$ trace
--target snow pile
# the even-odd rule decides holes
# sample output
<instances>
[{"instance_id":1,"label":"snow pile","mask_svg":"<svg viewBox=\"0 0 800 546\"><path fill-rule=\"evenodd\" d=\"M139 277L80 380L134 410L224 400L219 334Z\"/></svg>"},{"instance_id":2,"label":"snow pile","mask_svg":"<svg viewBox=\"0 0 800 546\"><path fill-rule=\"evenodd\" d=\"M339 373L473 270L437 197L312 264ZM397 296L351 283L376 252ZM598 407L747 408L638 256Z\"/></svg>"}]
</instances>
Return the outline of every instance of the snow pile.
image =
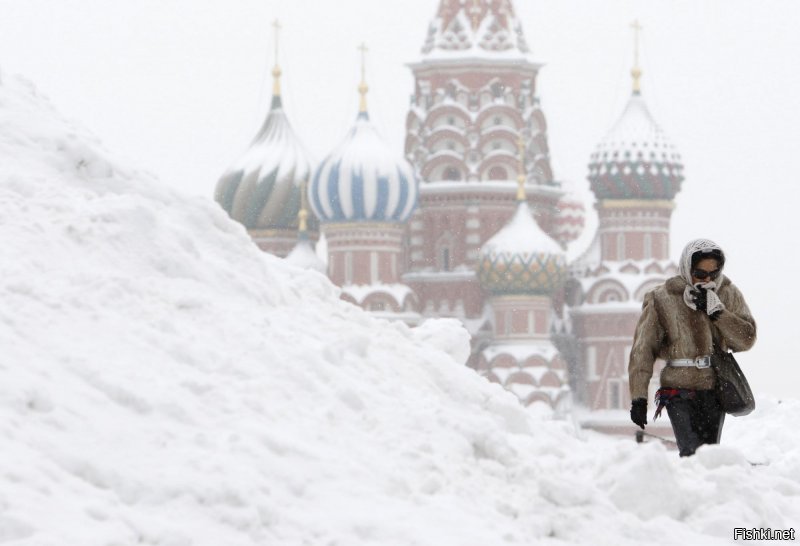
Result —
<instances>
[{"instance_id":1,"label":"snow pile","mask_svg":"<svg viewBox=\"0 0 800 546\"><path fill-rule=\"evenodd\" d=\"M63 119L28 86L7 77L0 86L0 500L0 541L21 545L349 545L638 544L658 538L660 543L729 543L733 526L786 528L800 520L800 461L797 436L788 434L799 403L763 404L759 414L731 426L726 441L742 440L743 452L726 446L702 449L694 459L682 460L662 446L578 435L568 424L535 419L511 395L463 367L468 337L455 321L433 321L416 330L381 321L338 299L338 291L320 273L300 270L260 252L213 201L174 194L144 174L118 168L93 138ZM764 445L772 427L782 440L772 448ZM751 456L770 465L753 467L745 460Z\"/></svg>"}]
</instances>

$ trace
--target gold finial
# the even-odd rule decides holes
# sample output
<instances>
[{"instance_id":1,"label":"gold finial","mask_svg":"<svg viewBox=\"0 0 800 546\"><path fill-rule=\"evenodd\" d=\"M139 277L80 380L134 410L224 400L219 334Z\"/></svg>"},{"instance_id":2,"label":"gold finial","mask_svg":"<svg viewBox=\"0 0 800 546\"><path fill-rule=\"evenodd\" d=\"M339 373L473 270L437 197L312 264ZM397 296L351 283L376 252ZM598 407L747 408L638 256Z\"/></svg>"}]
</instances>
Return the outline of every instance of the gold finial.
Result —
<instances>
[{"instance_id":1,"label":"gold finial","mask_svg":"<svg viewBox=\"0 0 800 546\"><path fill-rule=\"evenodd\" d=\"M279 32L282 28L278 19L273 22L274 34L274 41L275 63L272 71L273 79L273 96L280 96L280 77L282 73L278 63L279 43Z\"/></svg>"},{"instance_id":2,"label":"gold finial","mask_svg":"<svg viewBox=\"0 0 800 546\"><path fill-rule=\"evenodd\" d=\"M307 180L304 180L301 185L301 206L298 214L299 232L299 237L305 237L307 230L307 225L308 213L306 201L307 201Z\"/></svg>"},{"instance_id":3,"label":"gold finial","mask_svg":"<svg viewBox=\"0 0 800 546\"><path fill-rule=\"evenodd\" d=\"M642 29L641 25L637 19L632 22L630 26L634 31L634 66L631 71L631 73L633 80L633 92L637 94L640 92L640 80L642 73L642 71L639 66L639 40L640 36L639 34Z\"/></svg>"},{"instance_id":4,"label":"gold finial","mask_svg":"<svg viewBox=\"0 0 800 546\"><path fill-rule=\"evenodd\" d=\"M361 53L361 81L358 87L358 89L360 96L360 100L359 113L367 113L366 96L368 89L365 78L366 62L366 53L368 50L365 44L362 42L358 48Z\"/></svg>"},{"instance_id":5,"label":"gold finial","mask_svg":"<svg viewBox=\"0 0 800 546\"><path fill-rule=\"evenodd\" d=\"M517 142L519 155L519 164L517 181L518 185L516 198L518 202L524 201L526 200L525 189L526 176L525 169L525 142L523 137L521 134Z\"/></svg>"}]
</instances>

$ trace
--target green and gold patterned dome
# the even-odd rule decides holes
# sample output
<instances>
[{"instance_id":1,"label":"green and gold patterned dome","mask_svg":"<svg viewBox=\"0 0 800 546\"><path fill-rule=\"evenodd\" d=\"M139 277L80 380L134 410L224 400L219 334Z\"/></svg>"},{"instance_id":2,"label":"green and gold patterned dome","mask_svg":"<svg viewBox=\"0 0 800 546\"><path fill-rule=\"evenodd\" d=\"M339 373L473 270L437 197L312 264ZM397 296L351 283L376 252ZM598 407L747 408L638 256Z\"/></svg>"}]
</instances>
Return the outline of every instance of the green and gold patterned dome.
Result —
<instances>
[{"instance_id":1,"label":"green and gold patterned dome","mask_svg":"<svg viewBox=\"0 0 800 546\"><path fill-rule=\"evenodd\" d=\"M521 200L511 221L481 247L478 265L478 276L483 289L494 295L550 294L565 282L567 270L566 259L560 246L541 229L532 215L527 203Z\"/></svg>"}]
</instances>

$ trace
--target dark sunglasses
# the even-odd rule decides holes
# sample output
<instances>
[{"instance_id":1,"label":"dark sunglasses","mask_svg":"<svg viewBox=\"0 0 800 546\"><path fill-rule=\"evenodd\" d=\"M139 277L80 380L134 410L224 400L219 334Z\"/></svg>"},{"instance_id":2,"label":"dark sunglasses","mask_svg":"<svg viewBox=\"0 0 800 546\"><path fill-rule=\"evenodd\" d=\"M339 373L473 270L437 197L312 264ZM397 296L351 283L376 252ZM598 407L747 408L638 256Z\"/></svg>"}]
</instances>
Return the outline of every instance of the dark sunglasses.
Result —
<instances>
[{"instance_id":1,"label":"dark sunglasses","mask_svg":"<svg viewBox=\"0 0 800 546\"><path fill-rule=\"evenodd\" d=\"M716 279L720 273L719 269L712 271L707 271L700 269L695 269L692 271L692 275L697 278L703 280L709 278L712 280Z\"/></svg>"}]
</instances>

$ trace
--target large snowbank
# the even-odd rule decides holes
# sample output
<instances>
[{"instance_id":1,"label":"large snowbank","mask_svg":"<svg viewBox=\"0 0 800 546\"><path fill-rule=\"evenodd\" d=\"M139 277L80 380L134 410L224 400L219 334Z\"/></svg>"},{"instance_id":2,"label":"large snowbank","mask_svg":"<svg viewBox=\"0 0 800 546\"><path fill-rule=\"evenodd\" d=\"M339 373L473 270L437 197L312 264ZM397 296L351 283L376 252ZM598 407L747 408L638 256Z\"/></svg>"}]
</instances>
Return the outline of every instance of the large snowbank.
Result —
<instances>
[{"instance_id":1,"label":"large snowbank","mask_svg":"<svg viewBox=\"0 0 800 546\"><path fill-rule=\"evenodd\" d=\"M791 432L800 402L765 402L754 416L732 421L724 433L726 445L701 449L696 457L682 460L659 444L642 445L576 432L568 423L537 419L518 405L514 397L461 365L468 351L467 333L453 321L431 321L416 329L380 321L339 300L337 290L321 274L297 269L256 249L243 230L209 200L177 195L145 174L118 167L91 135L60 117L32 87L5 75L0 88L0 543L19 545L412 545L729 543L735 526L787 528L800 522L800 440Z\"/></svg>"}]
</instances>

